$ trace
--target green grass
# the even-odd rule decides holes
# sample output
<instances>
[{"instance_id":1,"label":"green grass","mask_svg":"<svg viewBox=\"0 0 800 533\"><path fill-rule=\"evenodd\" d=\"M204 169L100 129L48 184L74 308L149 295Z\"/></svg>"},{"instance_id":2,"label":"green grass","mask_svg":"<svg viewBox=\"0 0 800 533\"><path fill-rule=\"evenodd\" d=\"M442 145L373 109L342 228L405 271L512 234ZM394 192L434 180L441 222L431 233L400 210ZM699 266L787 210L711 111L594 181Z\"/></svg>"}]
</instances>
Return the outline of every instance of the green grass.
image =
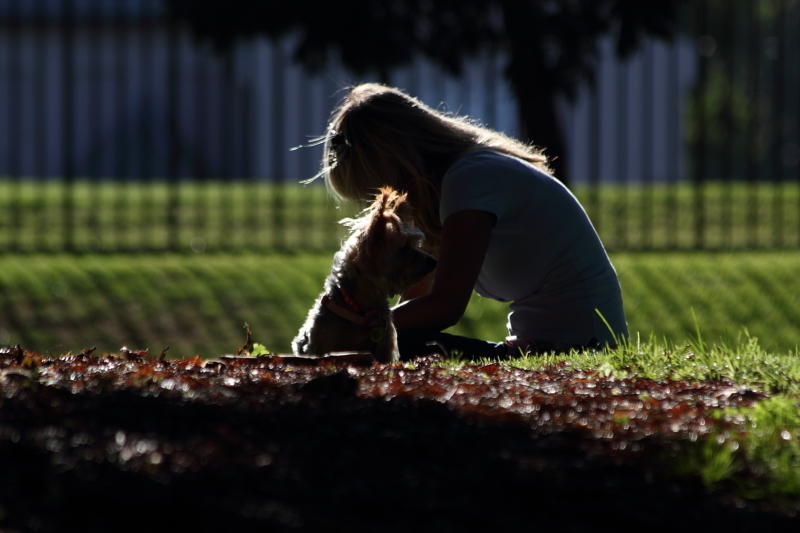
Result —
<instances>
[{"instance_id":1,"label":"green grass","mask_svg":"<svg viewBox=\"0 0 800 533\"><path fill-rule=\"evenodd\" d=\"M668 341L632 339L620 348L599 353L575 353L567 355L522 356L512 363L519 368L534 369L546 368L567 361L573 368L598 370L606 374L624 378L635 376L654 380L669 379L692 382L728 379L740 384L785 397L800 398L800 352L780 354L764 350L756 339L743 334L734 344L709 344L694 334L684 342L677 344Z\"/></svg>"},{"instance_id":2,"label":"green grass","mask_svg":"<svg viewBox=\"0 0 800 533\"><path fill-rule=\"evenodd\" d=\"M245 340L244 322L249 322L258 340L276 351L288 352L290 340L322 285L321 281L330 266L330 258L320 255L268 256L184 255L130 256L105 256L25 255L0 258L0 298L5 304L0 312L0 344L17 343L38 351L77 351L96 345L99 351L115 352L123 345L138 349L148 348L158 352L170 345L170 356L187 356L198 354L208 357L234 352Z\"/></svg>"},{"instance_id":3,"label":"green grass","mask_svg":"<svg viewBox=\"0 0 800 533\"><path fill-rule=\"evenodd\" d=\"M157 182L99 182L78 181L68 188L58 182L14 181L0 177L0 250L31 252L62 250L67 238L75 251L127 252L132 251L190 251L199 247L206 251L334 250L344 231L334 223L356 211L350 204L339 209L319 184L303 188L290 179L284 187L257 181ZM593 187L576 185L574 192L586 208L609 250L672 249L750 249L800 247L800 183L710 183L697 188L690 183Z\"/></svg>"},{"instance_id":4,"label":"green grass","mask_svg":"<svg viewBox=\"0 0 800 533\"><path fill-rule=\"evenodd\" d=\"M797 465L800 458L800 411L797 397L778 396L758 403L751 408L727 409L720 413L719 417L736 420L745 430L740 432L718 432L698 444L683 446L672 461L676 472L685 475L699 475L709 490L727 489L742 497L754 500L770 500L788 504L797 510L800 494L800 470Z\"/></svg>"},{"instance_id":5,"label":"green grass","mask_svg":"<svg viewBox=\"0 0 800 533\"><path fill-rule=\"evenodd\" d=\"M355 206L347 204L339 207L320 184L304 187L295 184L276 186L260 182L231 181L185 182L170 184L162 182L76 182L70 189L59 183L26 181L18 183L0 180L0 249L26 252L63 250L65 239L72 238L72 249L79 252L181 251L334 249L346 231L335 222L356 212Z\"/></svg>"},{"instance_id":6,"label":"green grass","mask_svg":"<svg viewBox=\"0 0 800 533\"><path fill-rule=\"evenodd\" d=\"M647 343L637 339L605 353L535 356L524 356L509 363L520 368L534 369L545 368L566 362L574 369L596 370L607 377L626 378L672 379L692 382L728 379L738 384L769 393L770 397L747 408L730 408L716 411L715 415L733 423L731 430L717 431L702 439L680 441L662 458L679 475L700 478L708 490L726 490L742 498L765 501L793 512L800 510L800 359L799 352L781 354L771 353L763 349L756 340L745 335L730 345L706 344L699 331L685 344L675 345L665 341L660 342L652 338Z\"/></svg>"},{"instance_id":7,"label":"green grass","mask_svg":"<svg viewBox=\"0 0 800 533\"><path fill-rule=\"evenodd\" d=\"M793 352L800 341L800 280L797 274L800 263L800 252L784 252L718 253L704 252L615 254L612 258L621 282L626 313L632 335L638 332L646 339L653 333L659 340L665 338L680 342L694 333L698 322L707 342L731 345L745 329L766 349L777 352Z\"/></svg>"},{"instance_id":8,"label":"green grass","mask_svg":"<svg viewBox=\"0 0 800 533\"><path fill-rule=\"evenodd\" d=\"M607 353L519 358L511 364L534 369L567 360L575 368L597 369L604 374L699 381L726 378L770 393L771 398L749 409L720 411L719 416L736 420L743 431L682 444L670 460L678 473L700 476L710 489L725 488L747 497L799 501L800 489L797 461L800 454L800 331L800 277L794 275L800 262L800 251L745 253L612 253L621 281L632 338L628 344ZM168 344L170 357L197 355L208 357L234 352L245 342L244 322L250 325L254 340L274 352L287 352L330 267L331 253L264 254L194 254L104 255L29 254L0 256L0 346L17 344L42 352L62 353L96 346L99 352L115 352L124 345L159 353ZM499 341L505 335L506 305L474 296L462 321L453 332Z\"/></svg>"},{"instance_id":9,"label":"green grass","mask_svg":"<svg viewBox=\"0 0 800 533\"><path fill-rule=\"evenodd\" d=\"M68 349L74 351L97 345L99 350L114 351L123 346L160 350L168 344L174 357L200 354L210 358L236 349L244 338L242 325L249 322L256 340L276 352L286 352L329 271L332 253L266 254L203 254L105 255L0 255L0 344L18 343L39 351ZM800 277L795 275L800 251L744 253L623 253L611 254L621 282L630 331L634 339L640 334L643 341L668 339L678 344L694 335L699 322L706 342L731 346L746 329L766 349L775 353L794 353L800 338ZM501 340L505 335L507 305L473 296L465 317L453 331L469 336Z\"/></svg>"},{"instance_id":10,"label":"green grass","mask_svg":"<svg viewBox=\"0 0 800 533\"><path fill-rule=\"evenodd\" d=\"M599 187L577 187L575 193L588 212L607 248L612 250L665 249L741 249L795 247L800 246L800 183L742 182L710 182L697 186L686 182L678 184L633 184L628 186L606 185Z\"/></svg>"},{"instance_id":11,"label":"green grass","mask_svg":"<svg viewBox=\"0 0 800 533\"><path fill-rule=\"evenodd\" d=\"M286 352L330 268L332 253L266 254L201 254L107 255L0 255L0 344L20 344L34 350L81 350L96 344L99 350L114 351L123 346L160 350L168 344L173 356L202 355L209 358L236 349L244 339L243 324L249 322L256 340L276 352ZM693 336L699 322L706 342L731 346L746 329L767 350L776 353L794 353L800 339L800 276L795 276L800 260L800 251L744 253L612 253L622 286L626 313L633 338L668 340L678 344ZM501 340L505 335L507 305L474 296L465 316L454 331L468 336Z\"/></svg>"}]
</instances>

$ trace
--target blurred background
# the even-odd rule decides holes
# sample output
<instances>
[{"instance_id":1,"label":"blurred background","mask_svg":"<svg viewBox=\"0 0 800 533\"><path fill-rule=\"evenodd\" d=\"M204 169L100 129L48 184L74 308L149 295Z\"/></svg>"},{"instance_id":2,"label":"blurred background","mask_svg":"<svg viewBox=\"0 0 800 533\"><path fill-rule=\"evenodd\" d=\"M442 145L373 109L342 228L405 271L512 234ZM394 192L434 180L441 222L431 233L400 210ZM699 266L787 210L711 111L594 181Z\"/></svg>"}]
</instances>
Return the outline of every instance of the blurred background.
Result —
<instances>
[{"instance_id":1,"label":"blurred background","mask_svg":"<svg viewBox=\"0 0 800 533\"><path fill-rule=\"evenodd\" d=\"M329 115L352 84L374 80L401 88L433 107L473 118L495 129L548 148L557 175L582 201L619 271L631 333L681 343L701 329L705 340L732 343L749 331L767 349L796 351L800 332L800 85L800 0L601 0L581 2L562 0L355 0L348 3L192 0L0 0L0 344L58 353L97 347L99 352L129 348L209 357L234 352L245 340L244 322L268 349L284 353L321 286L344 231L335 221L354 213L354 206L335 204L321 183L298 184L318 172L322 149L312 141L324 133ZM506 306L475 297L456 332L486 338L503 338Z\"/></svg>"}]
</instances>

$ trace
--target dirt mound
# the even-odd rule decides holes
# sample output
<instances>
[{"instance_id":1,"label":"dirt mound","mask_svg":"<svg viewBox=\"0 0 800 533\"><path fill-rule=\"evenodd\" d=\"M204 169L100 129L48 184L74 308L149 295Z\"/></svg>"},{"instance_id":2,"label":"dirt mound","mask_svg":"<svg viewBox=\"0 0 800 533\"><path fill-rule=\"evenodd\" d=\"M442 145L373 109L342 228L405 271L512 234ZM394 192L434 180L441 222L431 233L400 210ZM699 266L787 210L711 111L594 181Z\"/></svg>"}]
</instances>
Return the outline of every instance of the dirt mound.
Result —
<instances>
[{"instance_id":1,"label":"dirt mound","mask_svg":"<svg viewBox=\"0 0 800 533\"><path fill-rule=\"evenodd\" d=\"M710 411L718 407L752 404L760 395L726 382L702 383L619 379L562 367L543 371L525 371L502 365L464 365L458 369L437 367L433 357L417 359L413 365L379 365L360 355L320 361L288 357L230 357L208 362L197 358L169 361L126 350L113 356L84 354L49 357L17 349L3 349L0 360L0 526L25 531L137 531L154 528L253 531L495 531L555 527L562 531L676 527L744 529L753 525L789 530L792 520L725 495L708 494L696 480L673 477L664 460L684 443L695 441L723 428Z\"/></svg>"}]
</instances>

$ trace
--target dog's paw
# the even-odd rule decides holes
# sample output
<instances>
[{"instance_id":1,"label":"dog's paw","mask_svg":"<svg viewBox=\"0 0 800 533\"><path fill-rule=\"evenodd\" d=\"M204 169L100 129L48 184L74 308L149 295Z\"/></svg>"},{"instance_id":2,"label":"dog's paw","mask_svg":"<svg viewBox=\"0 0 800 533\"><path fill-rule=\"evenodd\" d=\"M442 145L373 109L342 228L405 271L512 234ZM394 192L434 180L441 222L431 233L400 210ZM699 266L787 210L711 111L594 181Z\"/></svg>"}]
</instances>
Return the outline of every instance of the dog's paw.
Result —
<instances>
[{"instance_id":1,"label":"dog's paw","mask_svg":"<svg viewBox=\"0 0 800 533\"><path fill-rule=\"evenodd\" d=\"M307 331L301 330L295 338L292 343L294 355L308 355L309 337Z\"/></svg>"}]
</instances>

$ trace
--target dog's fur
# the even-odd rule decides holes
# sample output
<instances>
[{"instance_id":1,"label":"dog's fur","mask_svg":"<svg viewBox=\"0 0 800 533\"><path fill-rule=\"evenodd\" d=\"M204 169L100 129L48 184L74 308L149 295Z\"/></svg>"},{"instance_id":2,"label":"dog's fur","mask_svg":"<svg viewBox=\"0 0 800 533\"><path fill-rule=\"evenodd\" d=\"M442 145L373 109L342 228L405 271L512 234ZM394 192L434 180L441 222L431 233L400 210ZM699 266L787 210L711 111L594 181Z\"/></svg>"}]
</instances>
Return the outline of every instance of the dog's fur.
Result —
<instances>
[{"instance_id":1,"label":"dog's fur","mask_svg":"<svg viewBox=\"0 0 800 533\"><path fill-rule=\"evenodd\" d=\"M396 361L399 357L395 328L392 321L388 298L401 294L420 281L436 267L436 259L420 250L423 234L417 229L410 227L401 220L400 212L407 208L406 197L387 187L381 189L372 205L358 219L346 219L341 222L352 230L341 250L335 254L331 273L326 280L324 290L310 311L307 319L293 342L293 350L296 355L323 355L333 352L371 352L377 361L386 363ZM345 308L364 318L368 326L343 317L325 304L333 301L334 307Z\"/></svg>"}]
</instances>

